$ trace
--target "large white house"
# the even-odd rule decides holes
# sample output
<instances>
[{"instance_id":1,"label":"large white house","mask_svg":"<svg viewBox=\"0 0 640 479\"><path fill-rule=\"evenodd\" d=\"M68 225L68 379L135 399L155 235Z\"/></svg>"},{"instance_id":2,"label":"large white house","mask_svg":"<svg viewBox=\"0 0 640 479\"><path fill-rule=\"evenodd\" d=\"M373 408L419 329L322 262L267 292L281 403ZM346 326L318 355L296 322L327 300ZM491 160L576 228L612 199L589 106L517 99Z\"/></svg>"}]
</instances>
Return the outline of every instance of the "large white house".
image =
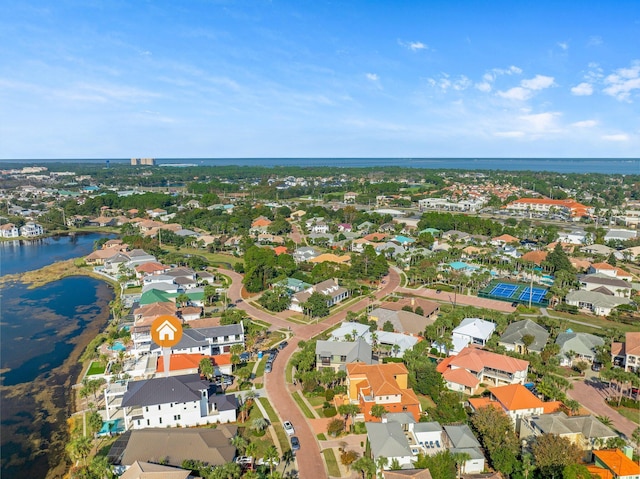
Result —
<instances>
[{"instance_id":1,"label":"large white house","mask_svg":"<svg viewBox=\"0 0 640 479\"><path fill-rule=\"evenodd\" d=\"M39 236L44 234L44 230L42 226L36 223L32 222L28 222L19 229L20 233L20 236L27 237L34 237Z\"/></svg>"},{"instance_id":2,"label":"large white house","mask_svg":"<svg viewBox=\"0 0 640 479\"><path fill-rule=\"evenodd\" d=\"M226 423L235 421L238 404L235 395L215 395L216 387L212 382L201 380L198 374L181 375L137 381L129 381L122 389L120 394L108 394L105 390L105 401L108 418L113 408L120 408L124 414L125 430L133 429L156 428L187 426L185 427L205 425L211 423Z\"/></svg>"},{"instance_id":3,"label":"large white house","mask_svg":"<svg viewBox=\"0 0 640 479\"><path fill-rule=\"evenodd\" d=\"M315 291L327 296L327 305L330 307L341 302L348 297L348 291L346 288L339 286L337 279L330 279L312 286L301 292L294 294L291 299L289 309L294 311L303 312L303 305Z\"/></svg>"},{"instance_id":4,"label":"large white house","mask_svg":"<svg viewBox=\"0 0 640 479\"><path fill-rule=\"evenodd\" d=\"M442 353L448 352L449 355L458 355L463 349L469 345L484 346L495 330L497 324L478 318L464 318L461 322L452 332L452 338L453 348L447 351L447 347L435 341L432 346L438 349Z\"/></svg>"},{"instance_id":5,"label":"large white house","mask_svg":"<svg viewBox=\"0 0 640 479\"><path fill-rule=\"evenodd\" d=\"M19 230L15 225L11 223L6 223L8 224L1 225L0 228L0 237L7 238L16 238L20 236L20 234Z\"/></svg>"}]
</instances>

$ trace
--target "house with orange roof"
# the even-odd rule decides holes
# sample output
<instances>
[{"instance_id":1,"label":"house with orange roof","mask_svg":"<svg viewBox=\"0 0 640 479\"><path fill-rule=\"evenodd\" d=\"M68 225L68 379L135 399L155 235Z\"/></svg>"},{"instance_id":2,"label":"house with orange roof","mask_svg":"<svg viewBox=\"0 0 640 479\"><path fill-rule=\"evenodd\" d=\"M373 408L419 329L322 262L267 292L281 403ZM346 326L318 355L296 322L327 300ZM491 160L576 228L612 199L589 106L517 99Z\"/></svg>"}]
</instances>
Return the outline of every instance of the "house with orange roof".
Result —
<instances>
[{"instance_id":1,"label":"house with orange roof","mask_svg":"<svg viewBox=\"0 0 640 479\"><path fill-rule=\"evenodd\" d=\"M214 367L220 374L231 375L232 369L231 354L222 354L209 356L200 354L182 354L179 353L170 355L169 370L169 376L189 374L194 374L199 372L200 362L204 359L209 359ZM163 356L158 356L156 370L156 374L164 374L164 361Z\"/></svg>"},{"instance_id":2,"label":"house with orange roof","mask_svg":"<svg viewBox=\"0 0 640 479\"><path fill-rule=\"evenodd\" d=\"M476 393L481 383L491 383L495 385L522 384L526 381L529 362L522 360L472 347L465 347L457 355L448 357L439 363L436 368L442 375L449 390L472 394Z\"/></svg>"},{"instance_id":3,"label":"house with orange roof","mask_svg":"<svg viewBox=\"0 0 640 479\"><path fill-rule=\"evenodd\" d=\"M628 457L619 449L615 449L613 450L608 450L594 451L594 458L595 466L609 471L614 479L638 479L640 476L640 464L639 464Z\"/></svg>"},{"instance_id":4,"label":"house with orange roof","mask_svg":"<svg viewBox=\"0 0 640 479\"><path fill-rule=\"evenodd\" d=\"M549 251L535 250L534 251L530 251L521 256L521 260L539 265L546 260Z\"/></svg>"},{"instance_id":5,"label":"house with orange roof","mask_svg":"<svg viewBox=\"0 0 640 479\"><path fill-rule=\"evenodd\" d=\"M502 410L513 422L515 430L519 434L521 419L524 417L554 412L560 408L561 403L557 400L546 404L542 401L524 386L520 384L513 384L511 385L489 388L490 397L474 398L470 398L468 401L474 411L489 406Z\"/></svg>"},{"instance_id":6,"label":"house with orange roof","mask_svg":"<svg viewBox=\"0 0 640 479\"><path fill-rule=\"evenodd\" d=\"M497 246L502 246L513 243L519 243L519 239L511 235L507 234L503 234L503 235L498 236L491 239L491 244Z\"/></svg>"},{"instance_id":7,"label":"house with orange roof","mask_svg":"<svg viewBox=\"0 0 640 479\"><path fill-rule=\"evenodd\" d=\"M624 367L625 371L631 371L636 372L640 371L640 332L626 332L625 337L625 342L612 342L611 348L612 362L617 365Z\"/></svg>"},{"instance_id":8,"label":"house with orange roof","mask_svg":"<svg viewBox=\"0 0 640 479\"><path fill-rule=\"evenodd\" d=\"M417 422L422 414L421 404L414 391L408 387L408 371L405 365L401 363L375 364L351 363L346 365L347 376L346 380L348 396L351 403L358 404L366 422L377 421L381 420L370 415L372 407L377 404L382 405L388 413L400 412L411 413Z\"/></svg>"},{"instance_id":9,"label":"house with orange roof","mask_svg":"<svg viewBox=\"0 0 640 479\"><path fill-rule=\"evenodd\" d=\"M147 275L160 275L165 273L172 268L156 261L151 261L153 262L144 263L136 266L135 268L138 278L142 279L141 278Z\"/></svg>"},{"instance_id":10,"label":"house with orange roof","mask_svg":"<svg viewBox=\"0 0 640 479\"><path fill-rule=\"evenodd\" d=\"M263 216L261 216L257 218L251 223L251 227L250 231L259 233L260 232L266 232L267 227L273 222L267 218Z\"/></svg>"},{"instance_id":11,"label":"house with orange roof","mask_svg":"<svg viewBox=\"0 0 640 479\"><path fill-rule=\"evenodd\" d=\"M345 255L339 256L335 254L331 253L325 253L309 260L310 263L321 263L328 262L340 264L348 264L351 259L349 255Z\"/></svg>"},{"instance_id":12,"label":"house with orange roof","mask_svg":"<svg viewBox=\"0 0 640 479\"><path fill-rule=\"evenodd\" d=\"M593 263L586 272L592 274L601 274L609 276L614 278L623 280L628 281L632 281L632 275L618 267L609 264L605 262L599 263Z\"/></svg>"},{"instance_id":13,"label":"house with orange roof","mask_svg":"<svg viewBox=\"0 0 640 479\"><path fill-rule=\"evenodd\" d=\"M274 248L274 251L277 256L278 256L282 254L286 254L288 250L286 246L278 246Z\"/></svg>"}]
</instances>

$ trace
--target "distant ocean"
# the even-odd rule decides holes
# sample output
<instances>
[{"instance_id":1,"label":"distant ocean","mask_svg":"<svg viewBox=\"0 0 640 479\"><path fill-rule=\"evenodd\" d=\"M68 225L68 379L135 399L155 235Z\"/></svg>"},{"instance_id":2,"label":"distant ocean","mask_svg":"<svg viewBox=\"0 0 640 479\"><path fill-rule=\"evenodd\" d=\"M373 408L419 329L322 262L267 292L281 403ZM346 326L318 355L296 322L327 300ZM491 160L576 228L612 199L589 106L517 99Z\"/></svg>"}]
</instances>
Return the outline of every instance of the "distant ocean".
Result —
<instances>
[{"instance_id":1,"label":"distant ocean","mask_svg":"<svg viewBox=\"0 0 640 479\"><path fill-rule=\"evenodd\" d=\"M640 174L640 158L623 158L161 158L156 160L157 165L170 167L207 166L252 166L275 167L282 166L346 168L350 167L363 168L400 167L426 169L491 170L514 171L547 171L561 173L639 174ZM130 159L47 159L13 160L6 159L0 161L0 168L6 163L16 163L34 165L52 163L75 163L108 164L128 164Z\"/></svg>"}]
</instances>

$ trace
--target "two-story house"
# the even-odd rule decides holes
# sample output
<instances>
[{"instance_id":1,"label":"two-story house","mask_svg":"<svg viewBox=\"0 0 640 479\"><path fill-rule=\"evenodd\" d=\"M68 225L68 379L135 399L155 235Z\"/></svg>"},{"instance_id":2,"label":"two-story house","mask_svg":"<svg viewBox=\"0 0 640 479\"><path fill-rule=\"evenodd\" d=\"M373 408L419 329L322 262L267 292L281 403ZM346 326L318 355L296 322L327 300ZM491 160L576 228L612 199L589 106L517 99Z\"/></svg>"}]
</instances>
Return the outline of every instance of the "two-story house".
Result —
<instances>
[{"instance_id":1,"label":"two-story house","mask_svg":"<svg viewBox=\"0 0 640 479\"><path fill-rule=\"evenodd\" d=\"M636 372L640 371L640 332L627 332L625 335L625 342L612 342L611 348L612 362L616 365L624 367L625 371L631 371Z\"/></svg>"},{"instance_id":2,"label":"two-story house","mask_svg":"<svg viewBox=\"0 0 640 479\"><path fill-rule=\"evenodd\" d=\"M304 291L294 294L291 299L289 309L300 312L303 312L303 304L306 302L313 292L317 292L326 296L327 298L327 305L330 307L341 302L348 297L349 294L347 289L340 286L337 279L330 279L312 286Z\"/></svg>"},{"instance_id":3,"label":"two-story house","mask_svg":"<svg viewBox=\"0 0 640 479\"><path fill-rule=\"evenodd\" d=\"M526 318L525 320L514 322L508 325L504 332L500 337L499 344L503 346L509 351L514 351L523 354L530 352L540 353L545 347L549 337L549 333L544 327Z\"/></svg>"},{"instance_id":4,"label":"two-story house","mask_svg":"<svg viewBox=\"0 0 640 479\"><path fill-rule=\"evenodd\" d=\"M216 387L212 382L201 380L198 374L179 375L138 381L129 381L126 385L119 407L123 413L126 430L159 427L197 426L212 423L226 423L235 421L238 404L235 395L215 395ZM107 404L107 411L111 408Z\"/></svg>"},{"instance_id":5,"label":"two-story house","mask_svg":"<svg viewBox=\"0 0 640 479\"><path fill-rule=\"evenodd\" d=\"M443 345L436 342L433 343L433 347L437 348L442 353L448 352L449 355L458 355L463 349L469 345L480 346L484 346L495 330L497 324L478 318L464 318L461 322L452 332L452 337L453 349L449 350Z\"/></svg>"},{"instance_id":6,"label":"two-story house","mask_svg":"<svg viewBox=\"0 0 640 479\"><path fill-rule=\"evenodd\" d=\"M598 347L604 346L604 339L589 333L561 332L556 339L556 343L560 348L559 356L561 366L571 366L574 361L584 361L588 363L592 363L595 357Z\"/></svg>"},{"instance_id":7,"label":"two-story house","mask_svg":"<svg viewBox=\"0 0 640 479\"><path fill-rule=\"evenodd\" d=\"M336 371L346 369L346 364L355 363L373 364L372 351L371 345L367 343L364 338L360 337L351 342L335 341L330 340L328 341L318 340L316 343L316 367L319 371L324 368L330 368Z\"/></svg>"},{"instance_id":8,"label":"two-story house","mask_svg":"<svg viewBox=\"0 0 640 479\"><path fill-rule=\"evenodd\" d=\"M346 365L347 377L346 381L348 397L351 403L359 404L361 412L364 417L365 421L380 421L371 415L372 406L377 404L383 406L387 412L406 412L412 414L415 420L419 420L422 411L420 403L414 391L408 387L408 371L405 365L401 363L373 364L352 363Z\"/></svg>"},{"instance_id":9,"label":"two-story house","mask_svg":"<svg viewBox=\"0 0 640 479\"><path fill-rule=\"evenodd\" d=\"M19 228L20 236L27 237L35 237L40 236L44 234L44 228L40 225L34 222L27 222L26 224Z\"/></svg>"},{"instance_id":10,"label":"two-story house","mask_svg":"<svg viewBox=\"0 0 640 479\"><path fill-rule=\"evenodd\" d=\"M542 401L530 391L521 384L514 384L511 385L495 387L489 389L490 397L470 398L468 402L472 409L475 411L485 407L493 407L504 412L513 421L514 429L518 434L522 418L537 415L554 412L558 410L561 404L558 400L546 403Z\"/></svg>"},{"instance_id":11,"label":"two-story house","mask_svg":"<svg viewBox=\"0 0 640 479\"><path fill-rule=\"evenodd\" d=\"M495 385L524 384L526 380L529 362L503 355L475 348L466 347L457 356L449 356L439 363L436 368L442 375L448 388L452 390L474 395L481 383L490 383Z\"/></svg>"},{"instance_id":12,"label":"two-story house","mask_svg":"<svg viewBox=\"0 0 640 479\"><path fill-rule=\"evenodd\" d=\"M18 228L12 223L6 223L8 224L1 225L0 228L0 237L5 238L16 238L20 236L20 233Z\"/></svg>"}]
</instances>

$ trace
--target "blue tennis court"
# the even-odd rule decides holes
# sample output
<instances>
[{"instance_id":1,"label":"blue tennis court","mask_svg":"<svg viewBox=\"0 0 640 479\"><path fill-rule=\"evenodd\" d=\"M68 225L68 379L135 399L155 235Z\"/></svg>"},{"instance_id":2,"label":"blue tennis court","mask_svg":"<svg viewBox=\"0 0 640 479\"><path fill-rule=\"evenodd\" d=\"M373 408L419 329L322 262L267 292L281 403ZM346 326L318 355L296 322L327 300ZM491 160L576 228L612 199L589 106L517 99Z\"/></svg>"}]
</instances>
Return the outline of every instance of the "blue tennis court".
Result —
<instances>
[{"instance_id":1,"label":"blue tennis court","mask_svg":"<svg viewBox=\"0 0 640 479\"><path fill-rule=\"evenodd\" d=\"M526 287L520 294L518 299L522 301L527 301L531 298L532 302L540 303L546 294L547 290L539 288Z\"/></svg>"},{"instance_id":2,"label":"blue tennis court","mask_svg":"<svg viewBox=\"0 0 640 479\"><path fill-rule=\"evenodd\" d=\"M506 298L510 298L517 290L519 286L505 283L498 283L493 288L490 293L492 295L501 297Z\"/></svg>"}]
</instances>

